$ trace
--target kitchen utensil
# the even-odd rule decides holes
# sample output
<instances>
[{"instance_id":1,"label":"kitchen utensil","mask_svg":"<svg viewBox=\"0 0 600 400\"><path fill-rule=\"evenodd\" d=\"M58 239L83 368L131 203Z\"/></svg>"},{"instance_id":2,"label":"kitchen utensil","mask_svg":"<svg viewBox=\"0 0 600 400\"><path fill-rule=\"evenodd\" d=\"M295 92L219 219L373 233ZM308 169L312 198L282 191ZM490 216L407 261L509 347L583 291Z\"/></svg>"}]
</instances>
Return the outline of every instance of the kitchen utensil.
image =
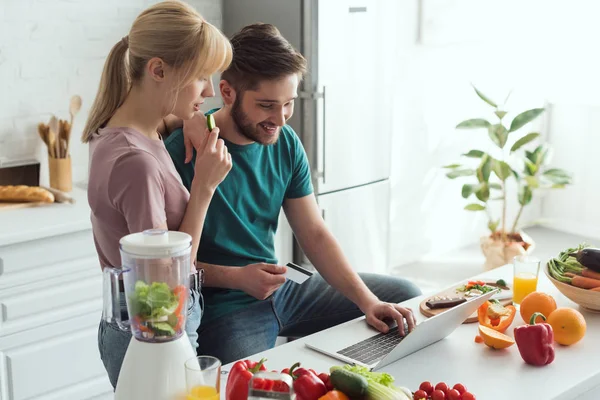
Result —
<instances>
[{"instance_id":1,"label":"kitchen utensil","mask_svg":"<svg viewBox=\"0 0 600 400\"><path fill-rule=\"evenodd\" d=\"M185 233L162 230L148 230L124 236L120 241L121 269L107 267L103 268L104 286L104 300L103 319L115 327L132 334L121 368L114 399L139 400L143 399L166 400L185 398L186 384L184 363L197 355L185 331L188 306L190 276L191 272L191 236ZM123 320L121 314L121 295L126 298L128 320Z\"/></svg>"},{"instance_id":2,"label":"kitchen utensil","mask_svg":"<svg viewBox=\"0 0 600 400\"><path fill-rule=\"evenodd\" d=\"M50 140L52 148L54 158L59 158L59 124L57 119L53 114L48 124L50 133Z\"/></svg>"}]
</instances>

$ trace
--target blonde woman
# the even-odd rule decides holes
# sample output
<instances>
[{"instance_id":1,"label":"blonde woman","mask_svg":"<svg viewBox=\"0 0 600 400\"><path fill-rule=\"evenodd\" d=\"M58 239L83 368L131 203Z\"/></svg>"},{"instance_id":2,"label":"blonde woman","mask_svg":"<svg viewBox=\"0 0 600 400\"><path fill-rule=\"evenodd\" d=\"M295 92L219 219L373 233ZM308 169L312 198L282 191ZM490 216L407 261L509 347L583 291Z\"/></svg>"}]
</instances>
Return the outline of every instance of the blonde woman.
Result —
<instances>
[{"instance_id":1,"label":"blonde woman","mask_svg":"<svg viewBox=\"0 0 600 400\"><path fill-rule=\"evenodd\" d=\"M226 68L232 60L231 47L226 37L191 7L179 1L166 1L146 9L135 20L128 35L113 46L105 63L98 92L82 136L82 142L90 144L90 155L88 196L94 239L101 266L120 267L119 239L128 234L154 228L164 228L186 232L192 236L192 254L196 254L207 209L216 189L231 169L231 158L222 140L218 139L219 130L206 131L197 150L196 174L189 191L183 185L158 132L165 116L173 114L184 120L192 118L206 98L214 96L211 75ZM101 321L98 336L100 354L112 385L116 387L118 376L131 334L121 330L113 323ZM186 329L193 346L197 347L197 330L201 318L199 287L191 287ZM122 301L121 313L128 320L126 307Z\"/></svg>"}]
</instances>

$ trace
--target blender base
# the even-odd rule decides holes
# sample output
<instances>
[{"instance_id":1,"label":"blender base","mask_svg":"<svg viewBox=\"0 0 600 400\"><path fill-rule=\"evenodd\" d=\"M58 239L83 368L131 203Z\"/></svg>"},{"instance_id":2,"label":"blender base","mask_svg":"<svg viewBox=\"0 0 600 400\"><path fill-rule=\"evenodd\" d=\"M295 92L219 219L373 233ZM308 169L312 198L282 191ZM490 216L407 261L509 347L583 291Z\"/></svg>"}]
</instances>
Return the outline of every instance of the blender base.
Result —
<instances>
[{"instance_id":1,"label":"blender base","mask_svg":"<svg viewBox=\"0 0 600 400\"><path fill-rule=\"evenodd\" d=\"M184 330L183 336L173 341L164 343L149 343L140 341L132 337L122 364L115 392L115 400L145 400L149 399L160 400L178 400L186 397L186 384L184 362L197 356L190 342L188 337Z\"/></svg>"}]
</instances>

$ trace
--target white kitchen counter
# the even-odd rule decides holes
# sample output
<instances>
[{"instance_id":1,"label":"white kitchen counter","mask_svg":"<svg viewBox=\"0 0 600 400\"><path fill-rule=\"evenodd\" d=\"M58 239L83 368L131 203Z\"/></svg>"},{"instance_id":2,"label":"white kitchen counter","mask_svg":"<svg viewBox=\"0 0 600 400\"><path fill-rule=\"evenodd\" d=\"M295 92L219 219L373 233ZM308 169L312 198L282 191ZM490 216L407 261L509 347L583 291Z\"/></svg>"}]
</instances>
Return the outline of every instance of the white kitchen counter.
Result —
<instances>
[{"instance_id":1,"label":"white kitchen counter","mask_svg":"<svg viewBox=\"0 0 600 400\"><path fill-rule=\"evenodd\" d=\"M91 229L90 214L87 198L87 191L75 186L69 195L75 199L75 203L55 203L47 205L14 209L0 210L0 247L12 244L84 230Z\"/></svg>"}]
</instances>

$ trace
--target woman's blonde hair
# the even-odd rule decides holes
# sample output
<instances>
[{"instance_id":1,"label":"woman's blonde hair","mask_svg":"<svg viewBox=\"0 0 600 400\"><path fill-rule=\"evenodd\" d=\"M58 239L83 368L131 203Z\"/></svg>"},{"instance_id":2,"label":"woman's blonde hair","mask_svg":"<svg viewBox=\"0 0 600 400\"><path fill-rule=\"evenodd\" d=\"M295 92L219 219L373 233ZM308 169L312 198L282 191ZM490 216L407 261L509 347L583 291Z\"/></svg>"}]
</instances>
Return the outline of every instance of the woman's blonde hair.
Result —
<instances>
[{"instance_id":1,"label":"woman's blonde hair","mask_svg":"<svg viewBox=\"0 0 600 400\"><path fill-rule=\"evenodd\" d=\"M225 70L231 62L232 52L230 43L220 30L209 23L192 7L178 0L169 0L155 5L142 12L135 20L128 35L114 45L106 59L96 98L91 108L81 139L84 143L89 142L95 132L105 124L122 104L132 85L142 78L146 64L152 57L157 57L180 72L178 90L186 86L194 80L203 77L208 77L216 72Z\"/></svg>"}]
</instances>

